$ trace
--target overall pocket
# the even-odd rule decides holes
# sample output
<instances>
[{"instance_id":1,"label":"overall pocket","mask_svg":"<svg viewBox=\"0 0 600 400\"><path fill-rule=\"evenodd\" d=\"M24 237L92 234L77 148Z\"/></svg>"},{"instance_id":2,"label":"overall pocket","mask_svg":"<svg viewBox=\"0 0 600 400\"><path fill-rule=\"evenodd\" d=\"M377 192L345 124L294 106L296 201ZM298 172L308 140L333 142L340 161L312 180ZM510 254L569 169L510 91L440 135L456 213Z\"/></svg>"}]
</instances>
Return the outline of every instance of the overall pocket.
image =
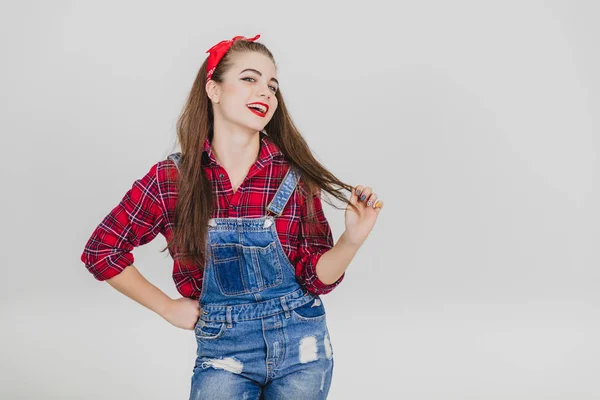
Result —
<instances>
[{"instance_id":1,"label":"overall pocket","mask_svg":"<svg viewBox=\"0 0 600 400\"><path fill-rule=\"evenodd\" d=\"M315 298L314 300L302 306L292 309L291 312L292 316L298 320L305 321L305 322L310 321L319 322L325 320L326 314L325 309L322 302L319 298Z\"/></svg>"},{"instance_id":2,"label":"overall pocket","mask_svg":"<svg viewBox=\"0 0 600 400\"><path fill-rule=\"evenodd\" d=\"M206 321L199 319L194 329L195 333L197 339L208 340L214 340L219 338L225 333L226 327L226 322L212 322Z\"/></svg>"},{"instance_id":3,"label":"overall pocket","mask_svg":"<svg viewBox=\"0 0 600 400\"><path fill-rule=\"evenodd\" d=\"M216 279L221 292L225 295L235 295L255 293L281 284L283 279L282 269L278 255L275 241L265 246L249 246L233 243L211 245L211 249Z\"/></svg>"}]
</instances>

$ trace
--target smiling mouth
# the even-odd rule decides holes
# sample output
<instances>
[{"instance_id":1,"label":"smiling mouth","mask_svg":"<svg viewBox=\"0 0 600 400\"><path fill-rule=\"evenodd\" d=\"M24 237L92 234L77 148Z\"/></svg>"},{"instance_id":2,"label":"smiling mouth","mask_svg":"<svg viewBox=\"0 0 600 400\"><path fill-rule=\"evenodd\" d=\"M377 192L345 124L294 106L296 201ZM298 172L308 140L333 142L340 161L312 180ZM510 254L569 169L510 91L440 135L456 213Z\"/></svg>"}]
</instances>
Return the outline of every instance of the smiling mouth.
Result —
<instances>
[{"instance_id":1,"label":"smiling mouth","mask_svg":"<svg viewBox=\"0 0 600 400\"><path fill-rule=\"evenodd\" d=\"M269 107L265 104L261 103L254 103L247 105L248 109L254 113L255 114L261 117L265 117Z\"/></svg>"}]
</instances>

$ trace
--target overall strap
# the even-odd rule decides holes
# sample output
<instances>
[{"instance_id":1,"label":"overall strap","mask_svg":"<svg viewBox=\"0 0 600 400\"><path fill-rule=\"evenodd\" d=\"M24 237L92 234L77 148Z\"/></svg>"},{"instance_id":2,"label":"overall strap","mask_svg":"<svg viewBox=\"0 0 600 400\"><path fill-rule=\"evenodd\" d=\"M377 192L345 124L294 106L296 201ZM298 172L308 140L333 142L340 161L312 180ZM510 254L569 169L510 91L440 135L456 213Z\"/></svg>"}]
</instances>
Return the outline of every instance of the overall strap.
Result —
<instances>
[{"instance_id":1,"label":"overall strap","mask_svg":"<svg viewBox=\"0 0 600 400\"><path fill-rule=\"evenodd\" d=\"M280 216L287 203L291 197L296 187L300 178L300 173L294 168L290 165L285 177L284 178L275 195L270 203L267 207L267 210L270 211L278 216Z\"/></svg>"},{"instance_id":2,"label":"overall strap","mask_svg":"<svg viewBox=\"0 0 600 400\"><path fill-rule=\"evenodd\" d=\"M182 155L181 152L177 152L169 155L167 158L168 159L172 160L175 164L178 170L179 170L179 167Z\"/></svg>"}]
</instances>

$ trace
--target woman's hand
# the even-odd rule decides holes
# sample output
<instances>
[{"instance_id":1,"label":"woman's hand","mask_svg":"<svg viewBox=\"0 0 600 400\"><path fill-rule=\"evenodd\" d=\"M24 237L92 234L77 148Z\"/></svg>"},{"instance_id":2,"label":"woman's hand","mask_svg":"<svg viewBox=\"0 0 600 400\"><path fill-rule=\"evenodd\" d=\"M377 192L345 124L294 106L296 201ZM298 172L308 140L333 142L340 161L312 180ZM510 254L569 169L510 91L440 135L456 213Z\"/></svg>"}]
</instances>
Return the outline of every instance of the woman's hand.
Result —
<instances>
[{"instance_id":1,"label":"woman's hand","mask_svg":"<svg viewBox=\"0 0 600 400\"><path fill-rule=\"evenodd\" d=\"M345 239L354 245L359 246L364 242L371 231L383 206L383 201L377 199L377 195L373 193L371 187L365 187L361 185L357 185L352 191L350 199L350 203L356 206L358 211L354 210L348 205L345 211L345 222L346 230L344 233Z\"/></svg>"},{"instance_id":2,"label":"woman's hand","mask_svg":"<svg viewBox=\"0 0 600 400\"><path fill-rule=\"evenodd\" d=\"M171 324L177 327L188 330L193 330L201 314L201 310L198 302L199 301L184 297L183 297L170 301L166 307L164 312L161 316Z\"/></svg>"}]
</instances>

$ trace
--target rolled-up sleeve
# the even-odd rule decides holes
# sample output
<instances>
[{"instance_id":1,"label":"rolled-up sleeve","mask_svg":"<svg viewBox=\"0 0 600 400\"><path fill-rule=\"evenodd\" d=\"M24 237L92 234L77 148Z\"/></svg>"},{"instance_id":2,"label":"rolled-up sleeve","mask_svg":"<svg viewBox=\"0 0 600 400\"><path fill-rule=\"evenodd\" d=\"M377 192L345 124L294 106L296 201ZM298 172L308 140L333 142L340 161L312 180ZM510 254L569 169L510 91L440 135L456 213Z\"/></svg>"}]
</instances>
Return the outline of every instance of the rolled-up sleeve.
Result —
<instances>
[{"instance_id":1,"label":"rolled-up sleeve","mask_svg":"<svg viewBox=\"0 0 600 400\"><path fill-rule=\"evenodd\" d=\"M318 277L316 271L316 266L318 261L323 254L333 247L334 243L331 229L323 211L320 194L313 196L314 210L318 224L322 228L322 232L315 228L309 229L306 204L301 204L299 235L299 245L295 265L296 271L296 275L305 288L309 291L316 294L326 294L332 291L343 280L345 273L335 282L330 284L323 283Z\"/></svg>"},{"instance_id":2,"label":"rolled-up sleeve","mask_svg":"<svg viewBox=\"0 0 600 400\"><path fill-rule=\"evenodd\" d=\"M157 164L155 164L146 175L135 181L119 203L102 221L95 229L88 241L80 258L90 272L98 281L103 281L117 275L134 262L132 251L135 247L148 243L162 231L164 218L164 214L158 197L159 193L157 178Z\"/></svg>"}]
</instances>

